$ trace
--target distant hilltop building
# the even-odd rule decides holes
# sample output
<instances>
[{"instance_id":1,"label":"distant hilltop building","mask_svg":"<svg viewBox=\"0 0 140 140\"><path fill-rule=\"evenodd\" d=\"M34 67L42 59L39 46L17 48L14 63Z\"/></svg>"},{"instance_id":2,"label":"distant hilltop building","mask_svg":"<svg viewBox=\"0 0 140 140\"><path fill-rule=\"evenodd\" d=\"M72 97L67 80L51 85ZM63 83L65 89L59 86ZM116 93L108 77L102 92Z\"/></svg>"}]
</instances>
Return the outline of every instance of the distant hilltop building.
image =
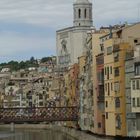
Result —
<instances>
[{"instance_id":1,"label":"distant hilltop building","mask_svg":"<svg viewBox=\"0 0 140 140\"><path fill-rule=\"evenodd\" d=\"M82 55L86 40L87 32L88 31L89 31L93 28L92 13L92 3L88 0L76 0L73 5L74 14L73 27L70 27L63 29L57 31L57 36L56 40L57 44L57 64L62 68L64 68L68 67L68 66L78 62L78 57Z\"/></svg>"}]
</instances>

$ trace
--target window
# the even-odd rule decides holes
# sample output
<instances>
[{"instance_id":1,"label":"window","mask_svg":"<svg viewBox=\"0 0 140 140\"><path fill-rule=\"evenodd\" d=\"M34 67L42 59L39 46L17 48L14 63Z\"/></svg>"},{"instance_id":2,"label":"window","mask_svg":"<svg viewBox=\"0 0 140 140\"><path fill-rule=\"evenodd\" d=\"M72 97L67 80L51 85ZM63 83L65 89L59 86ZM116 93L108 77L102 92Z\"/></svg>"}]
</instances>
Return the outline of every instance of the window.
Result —
<instances>
[{"instance_id":1,"label":"window","mask_svg":"<svg viewBox=\"0 0 140 140\"><path fill-rule=\"evenodd\" d=\"M112 74L112 66L110 66L110 74Z\"/></svg>"},{"instance_id":2,"label":"window","mask_svg":"<svg viewBox=\"0 0 140 140\"><path fill-rule=\"evenodd\" d=\"M111 83L111 91L113 91L113 83Z\"/></svg>"},{"instance_id":3,"label":"window","mask_svg":"<svg viewBox=\"0 0 140 140\"><path fill-rule=\"evenodd\" d=\"M137 124L137 130L140 131L140 119L137 119L135 124Z\"/></svg>"},{"instance_id":4,"label":"window","mask_svg":"<svg viewBox=\"0 0 140 140\"><path fill-rule=\"evenodd\" d=\"M137 107L140 107L140 98L137 98Z\"/></svg>"},{"instance_id":5,"label":"window","mask_svg":"<svg viewBox=\"0 0 140 140\"><path fill-rule=\"evenodd\" d=\"M121 119L120 115L117 115L116 118L116 127L117 129L121 129Z\"/></svg>"},{"instance_id":6,"label":"window","mask_svg":"<svg viewBox=\"0 0 140 140\"><path fill-rule=\"evenodd\" d=\"M132 100L133 107L136 107L136 102L134 97Z\"/></svg>"},{"instance_id":7,"label":"window","mask_svg":"<svg viewBox=\"0 0 140 140\"><path fill-rule=\"evenodd\" d=\"M105 76L106 74L106 66L105 68Z\"/></svg>"},{"instance_id":8,"label":"window","mask_svg":"<svg viewBox=\"0 0 140 140\"><path fill-rule=\"evenodd\" d=\"M114 61L117 62L119 61L119 52L115 52L114 55Z\"/></svg>"},{"instance_id":9,"label":"window","mask_svg":"<svg viewBox=\"0 0 140 140\"><path fill-rule=\"evenodd\" d=\"M133 90L137 89L135 87L135 80L132 81Z\"/></svg>"},{"instance_id":10,"label":"window","mask_svg":"<svg viewBox=\"0 0 140 140\"><path fill-rule=\"evenodd\" d=\"M135 75L140 75L140 63L138 64L136 64L135 67Z\"/></svg>"},{"instance_id":11,"label":"window","mask_svg":"<svg viewBox=\"0 0 140 140\"><path fill-rule=\"evenodd\" d=\"M107 84L105 84L105 90L107 93Z\"/></svg>"},{"instance_id":12,"label":"window","mask_svg":"<svg viewBox=\"0 0 140 140\"><path fill-rule=\"evenodd\" d=\"M112 45L111 47L108 47L107 50L107 55L113 54L112 53L113 49Z\"/></svg>"},{"instance_id":13,"label":"window","mask_svg":"<svg viewBox=\"0 0 140 140\"><path fill-rule=\"evenodd\" d=\"M136 80L136 88L137 90L140 89L140 84L139 80Z\"/></svg>"},{"instance_id":14,"label":"window","mask_svg":"<svg viewBox=\"0 0 140 140\"><path fill-rule=\"evenodd\" d=\"M104 45L102 44L100 44L101 51L104 51Z\"/></svg>"},{"instance_id":15,"label":"window","mask_svg":"<svg viewBox=\"0 0 140 140\"><path fill-rule=\"evenodd\" d=\"M110 95L110 84L108 82L108 95Z\"/></svg>"},{"instance_id":16,"label":"window","mask_svg":"<svg viewBox=\"0 0 140 140\"><path fill-rule=\"evenodd\" d=\"M114 90L117 94L120 90L120 83L119 82L115 82L114 85Z\"/></svg>"},{"instance_id":17,"label":"window","mask_svg":"<svg viewBox=\"0 0 140 140\"><path fill-rule=\"evenodd\" d=\"M119 67L116 67L114 71L115 75L115 77L119 76L120 75L119 71Z\"/></svg>"},{"instance_id":18,"label":"window","mask_svg":"<svg viewBox=\"0 0 140 140\"><path fill-rule=\"evenodd\" d=\"M29 102L29 107L32 107L32 102Z\"/></svg>"},{"instance_id":19,"label":"window","mask_svg":"<svg viewBox=\"0 0 140 140\"><path fill-rule=\"evenodd\" d=\"M43 106L43 102L39 102L39 106Z\"/></svg>"},{"instance_id":20,"label":"window","mask_svg":"<svg viewBox=\"0 0 140 140\"><path fill-rule=\"evenodd\" d=\"M106 112L106 119L108 119L108 112Z\"/></svg>"},{"instance_id":21,"label":"window","mask_svg":"<svg viewBox=\"0 0 140 140\"><path fill-rule=\"evenodd\" d=\"M98 123L98 128L101 128L101 123Z\"/></svg>"},{"instance_id":22,"label":"window","mask_svg":"<svg viewBox=\"0 0 140 140\"><path fill-rule=\"evenodd\" d=\"M115 101L116 107L116 108L120 108L120 100L118 96Z\"/></svg>"},{"instance_id":23,"label":"window","mask_svg":"<svg viewBox=\"0 0 140 140\"><path fill-rule=\"evenodd\" d=\"M87 17L87 12L86 8L84 12L85 18Z\"/></svg>"},{"instance_id":24,"label":"window","mask_svg":"<svg viewBox=\"0 0 140 140\"><path fill-rule=\"evenodd\" d=\"M81 18L81 9L79 9L78 12L79 18Z\"/></svg>"},{"instance_id":25,"label":"window","mask_svg":"<svg viewBox=\"0 0 140 140\"><path fill-rule=\"evenodd\" d=\"M108 106L108 101L106 101L106 109Z\"/></svg>"},{"instance_id":26,"label":"window","mask_svg":"<svg viewBox=\"0 0 140 140\"><path fill-rule=\"evenodd\" d=\"M92 18L92 11L93 10L89 9L89 17Z\"/></svg>"},{"instance_id":27,"label":"window","mask_svg":"<svg viewBox=\"0 0 140 140\"><path fill-rule=\"evenodd\" d=\"M109 67L107 67L107 79L109 79Z\"/></svg>"},{"instance_id":28,"label":"window","mask_svg":"<svg viewBox=\"0 0 140 140\"><path fill-rule=\"evenodd\" d=\"M49 94L48 95L47 93L46 98L49 98Z\"/></svg>"},{"instance_id":29,"label":"window","mask_svg":"<svg viewBox=\"0 0 140 140\"><path fill-rule=\"evenodd\" d=\"M138 40L136 39L135 38L134 43L138 43Z\"/></svg>"},{"instance_id":30,"label":"window","mask_svg":"<svg viewBox=\"0 0 140 140\"><path fill-rule=\"evenodd\" d=\"M39 94L39 100L42 100L43 99L43 95Z\"/></svg>"}]
</instances>

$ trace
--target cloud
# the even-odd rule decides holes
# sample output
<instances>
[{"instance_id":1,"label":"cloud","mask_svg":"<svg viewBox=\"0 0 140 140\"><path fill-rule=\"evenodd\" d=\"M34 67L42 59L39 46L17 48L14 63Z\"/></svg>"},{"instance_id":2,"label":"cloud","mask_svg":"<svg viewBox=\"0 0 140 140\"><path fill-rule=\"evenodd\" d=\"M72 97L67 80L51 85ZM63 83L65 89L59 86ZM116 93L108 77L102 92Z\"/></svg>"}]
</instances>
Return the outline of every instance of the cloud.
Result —
<instances>
[{"instance_id":1,"label":"cloud","mask_svg":"<svg viewBox=\"0 0 140 140\"><path fill-rule=\"evenodd\" d=\"M13 59L19 59L17 60L25 59L31 56L39 57L47 55L55 54L55 49L56 45L55 38L55 31L64 27L72 26L73 20L73 0L15 0L1 0L0 3L0 57L0 61L8 60ZM134 22L138 21L138 5L140 9L140 1L138 0L93 0L93 18L94 26L99 27L104 25L105 26L122 22L122 23L126 21L130 22Z\"/></svg>"},{"instance_id":2,"label":"cloud","mask_svg":"<svg viewBox=\"0 0 140 140\"><path fill-rule=\"evenodd\" d=\"M47 0L9 0L3 0L5 1L0 1L0 20L4 20L8 21L24 23L30 24L43 25L47 26L51 25L58 26L54 23L56 23L56 20L63 18L64 20L67 16L72 15L72 14L73 13L68 11L72 11L72 3L69 2L71 1L67 2L64 0L55 0L51 1ZM60 22L62 20L58 21ZM62 21L64 21L63 19ZM59 24L58 22L57 24Z\"/></svg>"}]
</instances>

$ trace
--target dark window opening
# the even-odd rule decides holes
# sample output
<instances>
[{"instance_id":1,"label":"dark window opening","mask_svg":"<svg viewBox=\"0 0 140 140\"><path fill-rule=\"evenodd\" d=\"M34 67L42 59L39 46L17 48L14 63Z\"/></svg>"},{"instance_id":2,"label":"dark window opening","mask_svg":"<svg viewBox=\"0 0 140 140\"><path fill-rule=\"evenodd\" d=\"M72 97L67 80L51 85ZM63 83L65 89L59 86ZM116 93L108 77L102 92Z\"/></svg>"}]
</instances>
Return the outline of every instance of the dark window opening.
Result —
<instances>
[{"instance_id":1,"label":"dark window opening","mask_svg":"<svg viewBox=\"0 0 140 140\"><path fill-rule=\"evenodd\" d=\"M85 15L85 19L87 16L87 10L85 8L85 14L84 12Z\"/></svg>"},{"instance_id":2,"label":"dark window opening","mask_svg":"<svg viewBox=\"0 0 140 140\"><path fill-rule=\"evenodd\" d=\"M135 38L134 43L138 43L138 40L136 39Z\"/></svg>"},{"instance_id":3,"label":"dark window opening","mask_svg":"<svg viewBox=\"0 0 140 140\"><path fill-rule=\"evenodd\" d=\"M78 12L79 18L81 18L81 9L79 9Z\"/></svg>"},{"instance_id":4,"label":"dark window opening","mask_svg":"<svg viewBox=\"0 0 140 140\"><path fill-rule=\"evenodd\" d=\"M101 128L101 123L98 123L98 128Z\"/></svg>"},{"instance_id":5,"label":"dark window opening","mask_svg":"<svg viewBox=\"0 0 140 140\"><path fill-rule=\"evenodd\" d=\"M116 67L115 70L115 77L119 76L120 75L119 68L120 67Z\"/></svg>"},{"instance_id":6,"label":"dark window opening","mask_svg":"<svg viewBox=\"0 0 140 140\"><path fill-rule=\"evenodd\" d=\"M117 97L115 103L116 101L116 108L120 108L120 101L119 97Z\"/></svg>"},{"instance_id":7,"label":"dark window opening","mask_svg":"<svg viewBox=\"0 0 140 140\"><path fill-rule=\"evenodd\" d=\"M108 106L108 101L106 101L106 109Z\"/></svg>"},{"instance_id":8,"label":"dark window opening","mask_svg":"<svg viewBox=\"0 0 140 140\"><path fill-rule=\"evenodd\" d=\"M108 119L108 112L106 112L106 119Z\"/></svg>"}]
</instances>

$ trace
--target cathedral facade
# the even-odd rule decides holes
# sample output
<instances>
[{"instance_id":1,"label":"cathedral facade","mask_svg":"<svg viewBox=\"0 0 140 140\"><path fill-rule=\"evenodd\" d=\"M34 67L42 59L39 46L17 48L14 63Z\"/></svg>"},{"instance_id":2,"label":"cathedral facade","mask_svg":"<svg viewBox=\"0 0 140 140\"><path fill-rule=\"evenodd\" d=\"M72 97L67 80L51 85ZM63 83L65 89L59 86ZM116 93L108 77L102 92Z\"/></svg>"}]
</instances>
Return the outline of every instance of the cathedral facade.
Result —
<instances>
[{"instance_id":1,"label":"cathedral facade","mask_svg":"<svg viewBox=\"0 0 140 140\"><path fill-rule=\"evenodd\" d=\"M93 29L92 12L92 3L88 0L76 0L73 5L74 20L73 21L73 27L70 27L63 29L57 31L56 43L57 49L57 63L59 66L64 68L69 66L73 64L78 62L78 57L82 56L82 55L85 45L86 40L87 32Z\"/></svg>"}]
</instances>

